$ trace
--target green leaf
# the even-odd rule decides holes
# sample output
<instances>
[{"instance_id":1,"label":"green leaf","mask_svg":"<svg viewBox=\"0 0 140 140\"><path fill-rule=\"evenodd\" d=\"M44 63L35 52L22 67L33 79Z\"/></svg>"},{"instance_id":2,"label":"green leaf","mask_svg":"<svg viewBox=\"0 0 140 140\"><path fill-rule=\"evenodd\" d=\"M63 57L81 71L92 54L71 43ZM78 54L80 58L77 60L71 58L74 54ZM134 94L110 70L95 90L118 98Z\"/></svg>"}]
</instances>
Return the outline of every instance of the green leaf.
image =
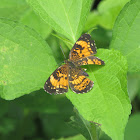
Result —
<instances>
[{"instance_id":1,"label":"green leaf","mask_svg":"<svg viewBox=\"0 0 140 140\"><path fill-rule=\"evenodd\" d=\"M0 107L1 105L0 114L0 118L5 115L8 110L9 104L10 103L0 98Z\"/></svg>"},{"instance_id":2,"label":"green leaf","mask_svg":"<svg viewBox=\"0 0 140 140\"><path fill-rule=\"evenodd\" d=\"M64 43L64 42L59 39L53 35L51 34L46 40L49 45L49 47L50 45L53 53L53 55L59 67L62 63L63 61L64 63L64 59L65 59L63 54L62 51L63 50L64 53L67 57L69 54L69 50ZM62 49L61 51L60 45L62 48Z\"/></svg>"},{"instance_id":3,"label":"green leaf","mask_svg":"<svg viewBox=\"0 0 140 140\"><path fill-rule=\"evenodd\" d=\"M25 114L23 120L22 118L22 122L19 127L18 125L16 130L15 130L17 134L18 132L17 128L18 129L21 129L19 133L21 133L20 136L20 138L18 136L18 139L21 139L24 137L34 137L36 134L36 130L37 124L35 123L35 119L34 119L36 116L30 112L26 115ZM13 139L17 139L16 137Z\"/></svg>"},{"instance_id":4,"label":"green leaf","mask_svg":"<svg viewBox=\"0 0 140 140\"><path fill-rule=\"evenodd\" d=\"M20 21L24 24L34 29L39 33L41 34L43 38L49 37L48 36L52 30L48 24L47 24L38 16L31 10L26 1L27 0L9 0L11 1L7 0L1 0L0 11L0 17L4 18L8 18L12 20Z\"/></svg>"},{"instance_id":5,"label":"green leaf","mask_svg":"<svg viewBox=\"0 0 140 140\"><path fill-rule=\"evenodd\" d=\"M7 20L1 19L0 22L0 68L1 66L0 73L0 96L3 98L8 100L16 98L21 96L22 95L27 94L38 89L43 88L44 83L51 73L55 68L56 63L49 47L43 39L35 32L29 28L22 25L18 23Z\"/></svg>"},{"instance_id":6,"label":"green leaf","mask_svg":"<svg viewBox=\"0 0 140 140\"><path fill-rule=\"evenodd\" d=\"M74 136L66 138L61 138L57 140L86 140L83 136L79 134L79 135Z\"/></svg>"},{"instance_id":7,"label":"green leaf","mask_svg":"<svg viewBox=\"0 0 140 140\"><path fill-rule=\"evenodd\" d=\"M130 100L133 101L133 100L138 93L138 92L140 89L139 84L140 86L140 74L131 74L133 75L129 74L128 77L128 91Z\"/></svg>"},{"instance_id":8,"label":"green leaf","mask_svg":"<svg viewBox=\"0 0 140 140\"><path fill-rule=\"evenodd\" d=\"M18 98L11 102L13 103L20 107L24 110L35 112L41 112L51 114L49 113L54 113L58 112L58 108L56 104L56 102L53 97L53 96L48 95L50 94L44 94L44 90L43 89L41 90L35 91L35 92L28 95L26 95L20 98Z\"/></svg>"},{"instance_id":9,"label":"green leaf","mask_svg":"<svg viewBox=\"0 0 140 140\"><path fill-rule=\"evenodd\" d=\"M87 19L87 21L85 25L85 29L84 30L86 31L95 26L98 25L102 26L104 28L108 29L112 29L114 25L116 19L119 13L124 6L129 0L118 0L114 2L114 0L103 0L105 1L101 1L98 6L97 9L90 13Z\"/></svg>"},{"instance_id":10,"label":"green leaf","mask_svg":"<svg viewBox=\"0 0 140 140\"><path fill-rule=\"evenodd\" d=\"M113 140L111 138L102 131L100 131L99 140Z\"/></svg>"},{"instance_id":11,"label":"green leaf","mask_svg":"<svg viewBox=\"0 0 140 140\"><path fill-rule=\"evenodd\" d=\"M7 0L1 0L0 3L0 17L3 18L8 18L12 20L19 20L22 15L29 7L26 3L26 1L24 0L17 0L19 1L15 0L9 0L11 1Z\"/></svg>"},{"instance_id":12,"label":"green leaf","mask_svg":"<svg viewBox=\"0 0 140 140\"><path fill-rule=\"evenodd\" d=\"M52 30L48 24L47 24L37 15L30 9L29 8L28 12L27 12L22 16L20 21L24 24L36 30L44 39L47 38L50 34Z\"/></svg>"},{"instance_id":13,"label":"green leaf","mask_svg":"<svg viewBox=\"0 0 140 140\"><path fill-rule=\"evenodd\" d=\"M78 112L78 111L75 110L75 116L73 116L71 117L71 121L67 123L70 125L80 133L88 140L98 140L97 132L95 124L88 121L83 118Z\"/></svg>"},{"instance_id":14,"label":"green leaf","mask_svg":"<svg viewBox=\"0 0 140 140\"><path fill-rule=\"evenodd\" d=\"M60 36L56 34L51 33L53 34L52 35L64 42L67 46L67 48L68 46L70 50L71 49L73 45L73 43L67 39Z\"/></svg>"},{"instance_id":15,"label":"green leaf","mask_svg":"<svg viewBox=\"0 0 140 140\"><path fill-rule=\"evenodd\" d=\"M92 0L85 0L87 1L81 0L76 0L78 1L73 0L67 1L69 0L58 0L54 2L55 1L49 0L27 0L27 1L29 4L38 15L56 31L61 34L66 36L69 39L75 43L75 42L81 34L83 30L83 27L85 23L87 15L89 12L91 5Z\"/></svg>"},{"instance_id":16,"label":"green leaf","mask_svg":"<svg viewBox=\"0 0 140 140\"><path fill-rule=\"evenodd\" d=\"M15 122L17 121L12 118L4 117L0 119L1 122L0 129L1 134L6 135L11 132L13 132L14 128L15 130L16 124L18 122Z\"/></svg>"},{"instance_id":17,"label":"green leaf","mask_svg":"<svg viewBox=\"0 0 140 140\"><path fill-rule=\"evenodd\" d=\"M140 101L140 90L139 88L138 92L137 96L138 94L138 98ZM139 78L140 78L140 77L139 76Z\"/></svg>"},{"instance_id":18,"label":"green leaf","mask_svg":"<svg viewBox=\"0 0 140 140\"><path fill-rule=\"evenodd\" d=\"M96 45L97 46L99 47L97 48L109 48L109 46L112 36L112 31L110 30L106 30L103 28L99 27L91 33L91 38L95 41Z\"/></svg>"},{"instance_id":19,"label":"green leaf","mask_svg":"<svg viewBox=\"0 0 140 140\"><path fill-rule=\"evenodd\" d=\"M74 129L67 125L67 123L64 123L68 120L69 120L70 115L68 108L67 109L67 113L66 111L62 113L62 112L57 113L53 114L41 114L40 116L42 123L45 136L50 140L52 138L58 139L56 138L61 137L63 137L61 136L66 137L76 135L77 133ZM67 104L62 104L65 105L67 106ZM60 109L63 110L63 108Z\"/></svg>"},{"instance_id":20,"label":"green leaf","mask_svg":"<svg viewBox=\"0 0 140 140\"><path fill-rule=\"evenodd\" d=\"M132 115L130 118L126 127L125 134L125 140L139 140L140 138L140 132L139 134L140 126L140 113L139 113Z\"/></svg>"},{"instance_id":21,"label":"green leaf","mask_svg":"<svg viewBox=\"0 0 140 140\"><path fill-rule=\"evenodd\" d=\"M100 18L98 14L98 11L94 11L90 12L87 18L87 20L85 24L84 31L86 32L97 26L99 24Z\"/></svg>"},{"instance_id":22,"label":"green leaf","mask_svg":"<svg viewBox=\"0 0 140 140\"><path fill-rule=\"evenodd\" d=\"M140 24L140 4L139 0L131 0L123 9L119 15L116 21L114 26L113 33L112 41L110 47L111 48L118 50L127 58L128 64L128 71L131 72L139 72L140 70L140 41L139 37L140 29L139 22Z\"/></svg>"},{"instance_id":23,"label":"green leaf","mask_svg":"<svg viewBox=\"0 0 140 140\"><path fill-rule=\"evenodd\" d=\"M125 58L117 51L101 49L99 49L97 53L98 57L105 61L105 66L88 66L88 70L87 72L90 76L89 78L94 81L94 85L93 89L89 92L84 94L76 94L71 91L69 91L66 95L71 101L74 106L76 107L79 112L86 120L96 122L100 124L101 124L101 129L114 140L123 140L124 132L125 127L128 119L128 117L131 111L131 107L129 97L128 99L127 86L126 74L127 72L127 62Z\"/></svg>"}]
</instances>

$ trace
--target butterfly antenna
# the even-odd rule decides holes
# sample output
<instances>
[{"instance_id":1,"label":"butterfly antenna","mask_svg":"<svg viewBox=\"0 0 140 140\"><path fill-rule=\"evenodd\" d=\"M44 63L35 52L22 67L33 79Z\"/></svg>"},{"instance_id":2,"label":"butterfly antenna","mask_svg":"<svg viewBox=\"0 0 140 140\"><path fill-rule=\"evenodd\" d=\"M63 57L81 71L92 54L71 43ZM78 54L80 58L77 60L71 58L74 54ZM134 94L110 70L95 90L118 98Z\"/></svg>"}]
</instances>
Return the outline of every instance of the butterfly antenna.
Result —
<instances>
[{"instance_id":1,"label":"butterfly antenna","mask_svg":"<svg viewBox=\"0 0 140 140\"><path fill-rule=\"evenodd\" d=\"M66 57L62 48L60 44L60 48L63 54L65 61L66 59Z\"/></svg>"}]
</instances>

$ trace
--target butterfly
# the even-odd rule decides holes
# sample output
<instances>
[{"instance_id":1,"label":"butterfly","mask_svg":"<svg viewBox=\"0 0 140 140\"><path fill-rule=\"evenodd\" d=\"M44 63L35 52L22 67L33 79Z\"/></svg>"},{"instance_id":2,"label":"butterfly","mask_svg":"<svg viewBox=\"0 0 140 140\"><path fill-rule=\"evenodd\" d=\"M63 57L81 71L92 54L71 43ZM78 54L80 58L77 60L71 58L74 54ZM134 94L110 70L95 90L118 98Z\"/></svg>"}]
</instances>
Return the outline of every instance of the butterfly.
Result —
<instances>
[{"instance_id":1,"label":"butterfly","mask_svg":"<svg viewBox=\"0 0 140 140\"><path fill-rule=\"evenodd\" d=\"M93 55L97 53L96 47L94 41L90 39L92 37L88 34L83 34L76 42L71 50L69 54L69 59L67 60L65 60L65 64L64 64L59 67L53 72L45 83L44 88L45 91L50 94L60 94L65 93L69 90L68 89L70 85L71 90L76 93L78 94L81 93L86 93L91 90L94 84L95 83L86 77L90 76L79 66L83 65L94 64L99 65L103 65L105 64L104 61Z\"/></svg>"}]
</instances>

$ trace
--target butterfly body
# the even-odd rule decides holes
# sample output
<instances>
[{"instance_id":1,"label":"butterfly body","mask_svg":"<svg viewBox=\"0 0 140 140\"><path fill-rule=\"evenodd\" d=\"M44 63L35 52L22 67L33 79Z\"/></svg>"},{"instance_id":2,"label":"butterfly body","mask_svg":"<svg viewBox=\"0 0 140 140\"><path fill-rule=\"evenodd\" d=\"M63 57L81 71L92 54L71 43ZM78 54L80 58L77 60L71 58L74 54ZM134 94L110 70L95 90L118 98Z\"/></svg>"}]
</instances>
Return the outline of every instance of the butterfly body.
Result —
<instances>
[{"instance_id":1,"label":"butterfly body","mask_svg":"<svg viewBox=\"0 0 140 140\"><path fill-rule=\"evenodd\" d=\"M94 84L91 80L87 78L88 76L88 74L79 66L83 65L94 64L99 65L103 65L104 63L105 62L95 56L92 54L96 54L96 49L94 41L90 40L90 36L89 34L85 34L81 36L74 45L74 46L70 52L69 56L69 60L65 60L65 64L62 65L54 71L45 83L44 88L45 91L51 94L61 94L67 92L70 85L71 90L76 93L85 93L91 90Z\"/></svg>"}]
</instances>

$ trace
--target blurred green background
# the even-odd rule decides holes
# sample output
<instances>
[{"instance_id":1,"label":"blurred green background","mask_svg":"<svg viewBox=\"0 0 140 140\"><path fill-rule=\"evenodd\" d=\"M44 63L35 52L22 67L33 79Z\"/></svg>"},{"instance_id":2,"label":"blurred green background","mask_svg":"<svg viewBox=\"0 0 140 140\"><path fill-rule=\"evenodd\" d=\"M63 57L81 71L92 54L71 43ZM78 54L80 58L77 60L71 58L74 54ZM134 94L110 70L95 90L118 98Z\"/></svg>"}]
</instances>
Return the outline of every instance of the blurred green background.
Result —
<instances>
[{"instance_id":1,"label":"blurred green background","mask_svg":"<svg viewBox=\"0 0 140 140\"><path fill-rule=\"evenodd\" d=\"M75 115L75 112L73 111L74 107L70 101L64 96L66 95L51 96L42 89L16 99L12 101L7 101L0 98L0 140L44 140L59 139L80 140L85 139L80 133L69 124L71 116ZM54 53L54 56L59 66L63 62L64 58L59 46L61 45L63 49L66 56L70 53L68 47L64 47L65 45L63 42L50 33L56 33L32 11L24 0L0 0L0 17L8 18L17 21L19 21L37 31L47 42L51 48ZM91 32L92 39L94 39L98 48L108 48L112 37L112 29L116 18L120 11L124 5L129 0L124 0L122 5L119 5L118 2L112 2L111 0L104 3L100 0L95 0L92 7L85 26L84 32L87 32L92 26L98 28ZM128 73L128 90L131 101L133 107L125 132L125 140L140 140L140 81L140 77L139 73L131 74ZM105 133L100 130L100 126L97 125L99 134L99 140L108 140L110 139ZM115 16L110 15L114 9L115 13ZM109 6L103 9L101 9L106 6Z\"/></svg>"}]
</instances>

